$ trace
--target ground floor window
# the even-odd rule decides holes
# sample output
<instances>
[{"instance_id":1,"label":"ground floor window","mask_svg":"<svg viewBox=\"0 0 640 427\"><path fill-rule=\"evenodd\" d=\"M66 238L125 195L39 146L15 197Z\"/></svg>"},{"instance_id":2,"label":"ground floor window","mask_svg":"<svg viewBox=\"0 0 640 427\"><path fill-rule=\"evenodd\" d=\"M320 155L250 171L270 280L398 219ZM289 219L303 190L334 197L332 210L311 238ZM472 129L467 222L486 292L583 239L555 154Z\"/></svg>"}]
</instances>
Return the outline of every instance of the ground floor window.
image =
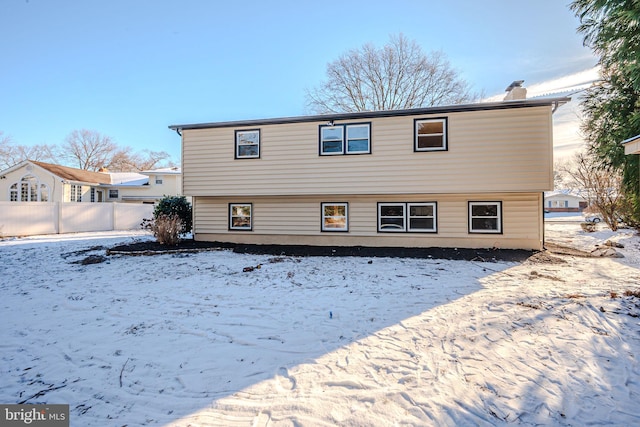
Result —
<instances>
[{"instance_id":1,"label":"ground floor window","mask_svg":"<svg viewBox=\"0 0 640 427\"><path fill-rule=\"evenodd\" d=\"M243 204L229 204L229 230L241 230L252 231L252 203L245 203Z\"/></svg>"},{"instance_id":2,"label":"ground floor window","mask_svg":"<svg viewBox=\"0 0 640 427\"><path fill-rule=\"evenodd\" d=\"M119 193L117 189L110 189L108 194L110 199L117 199L119 197Z\"/></svg>"},{"instance_id":3,"label":"ground floor window","mask_svg":"<svg viewBox=\"0 0 640 427\"><path fill-rule=\"evenodd\" d=\"M70 201L73 202L81 202L82 200L82 186L78 185L71 185L70 188Z\"/></svg>"},{"instance_id":4,"label":"ground floor window","mask_svg":"<svg viewBox=\"0 0 640 427\"><path fill-rule=\"evenodd\" d=\"M468 212L469 224L469 233L502 233L502 202L469 202Z\"/></svg>"},{"instance_id":5,"label":"ground floor window","mask_svg":"<svg viewBox=\"0 0 640 427\"><path fill-rule=\"evenodd\" d=\"M387 203L378 203L378 232L437 232L436 209L436 202L389 202Z\"/></svg>"},{"instance_id":6,"label":"ground floor window","mask_svg":"<svg viewBox=\"0 0 640 427\"><path fill-rule=\"evenodd\" d=\"M23 176L20 181L11 185L9 189L9 200L16 202L45 202L49 201L49 189L47 185L39 182L38 178L32 175Z\"/></svg>"},{"instance_id":7,"label":"ground floor window","mask_svg":"<svg viewBox=\"0 0 640 427\"><path fill-rule=\"evenodd\" d=\"M322 231L348 231L348 203L321 203L322 217Z\"/></svg>"}]
</instances>

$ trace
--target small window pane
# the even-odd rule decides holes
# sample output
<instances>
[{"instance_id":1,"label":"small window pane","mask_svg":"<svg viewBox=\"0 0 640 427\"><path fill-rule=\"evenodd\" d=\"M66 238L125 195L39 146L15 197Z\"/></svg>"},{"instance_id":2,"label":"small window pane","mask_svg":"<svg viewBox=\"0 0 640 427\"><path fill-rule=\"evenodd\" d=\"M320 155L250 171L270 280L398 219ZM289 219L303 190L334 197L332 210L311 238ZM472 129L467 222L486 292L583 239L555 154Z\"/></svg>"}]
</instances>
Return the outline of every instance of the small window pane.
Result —
<instances>
[{"instance_id":1,"label":"small window pane","mask_svg":"<svg viewBox=\"0 0 640 427\"><path fill-rule=\"evenodd\" d=\"M383 217L380 219L381 229L404 229L404 218L397 218Z\"/></svg>"},{"instance_id":2,"label":"small window pane","mask_svg":"<svg viewBox=\"0 0 640 427\"><path fill-rule=\"evenodd\" d=\"M496 205L473 205L472 208L472 216L497 216L498 214L498 206Z\"/></svg>"},{"instance_id":3,"label":"small window pane","mask_svg":"<svg viewBox=\"0 0 640 427\"><path fill-rule=\"evenodd\" d=\"M342 127L324 127L326 128L322 128L322 137L323 141L332 140L337 140L342 141Z\"/></svg>"},{"instance_id":4,"label":"small window pane","mask_svg":"<svg viewBox=\"0 0 640 427\"><path fill-rule=\"evenodd\" d=\"M327 216L334 216L338 215L343 216L346 214L346 206L340 205L326 205L324 208L324 215Z\"/></svg>"},{"instance_id":5,"label":"small window pane","mask_svg":"<svg viewBox=\"0 0 640 427\"><path fill-rule=\"evenodd\" d=\"M348 147L347 151L350 152L368 152L369 150L369 141L367 140L351 140L349 141L348 142Z\"/></svg>"},{"instance_id":6,"label":"small window pane","mask_svg":"<svg viewBox=\"0 0 640 427\"><path fill-rule=\"evenodd\" d=\"M395 205L391 206L381 206L380 211L380 215L385 217L388 216L403 216L404 214L404 206L402 205Z\"/></svg>"},{"instance_id":7,"label":"small window pane","mask_svg":"<svg viewBox=\"0 0 640 427\"><path fill-rule=\"evenodd\" d=\"M439 148L443 146L443 140L442 136L418 136L418 148Z\"/></svg>"},{"instance_id":8,"label":"small window pane","mask_svg":"<svg viewBox=\"0 0 640 427\"><path fill-rule=\"evenodd\" d=\"M473 230L498 230L498 218L472 218L472 226Z\"/></svg>"},{"instance_id":9,"label":"small window pane","mask_svg":"<svg viewBox=\"0 0 640 427\"><path fill-rule=\"evenodd\" d=\"M259 134L256 130L251 132L238 132L237 136L238 140L238 143L243 144L258 144L259 142Z\"/></svg>"},{"instance_id":10,"label":"small window pane","mask_svg":"<svg viewBox=\"0 0 640 427\"><path fill-rule=\"evenodd\" d=\"M411 218L409 222L410 224L410 228L416 230L422 229L425 230L433 230L434 228L434 222L433 218Z\"/></svg>"},{"instance_id":11,"label":"small window pane","mask_svg":"<svg viewBox=\"0 0 640 427\"><path fill-rule=\"evenodd\" d=\"M443 134L443 122L439 121L430 121L428 122L420 122L418 125L418 134Z\"/></svg>"},{"instance_id":12,"label":"small window pane","mask_svg":"<svg viewBox=\"0 0 640 427\"><path fill-rule=\"evenodd\" d=\"M330 142L325 142L327 141L323 142L323 152L326 153L342 153L342 141Z\"/></svg>"},{"instance_id":13,"label":"small window pane","mask_svg":"<svg viewBox=\"0 0 640 427\"><path fill-rule=\"evenodd\" d=\"M347 139L369 139L369 125L359 125L357 126L347 126Z\"/></svg>"},{"instance_id":14,"label":"small window pane","mask_svg":"<svg viewBox=\"0 0 640 427\"><path fill-rule=\"evenodd\" d=\"M422 206L410 206L410 216L433 216L433 206L429 205L426 205Z\"/></svg>"},{"instance_id":15,"label":"small window pane","mask_svg":"<svg viewBox=\"0 0 640 427\"><path fill-rule=\"evenodd\" d=\"M258 146L256 145L242 145L238 147L238 156L241 157L250 157L258 156Z\"/></svg>"}]
</instances>

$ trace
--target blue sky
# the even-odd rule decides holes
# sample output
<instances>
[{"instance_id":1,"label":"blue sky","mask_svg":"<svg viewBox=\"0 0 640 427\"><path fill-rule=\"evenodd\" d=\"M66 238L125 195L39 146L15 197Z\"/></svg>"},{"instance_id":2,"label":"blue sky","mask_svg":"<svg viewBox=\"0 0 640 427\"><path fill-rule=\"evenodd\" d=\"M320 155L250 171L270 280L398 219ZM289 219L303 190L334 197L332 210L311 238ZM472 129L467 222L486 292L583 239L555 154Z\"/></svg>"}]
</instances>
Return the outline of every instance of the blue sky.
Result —
<instances>
[{"instance_id":1,"label":"blue sky","mask_svg":"<svg viewBox=\"0 0 640 427\"><path fill-rule=\"evenodd\" d=\"M180 138L166 126L178 124L302 115L308 113L305 107L305 89L317 86L325 77L326 65L341 55L368 42L382 47L392 34L401 33L420 44L424 51L441 50L474 90L489 95L501 93L512 80L525 79L525 85L538 83L594 67L596 60L575 30L579 23L564 0L345 1L291 1L121 0L0 0L0 131L19 144L61 144L72 130L87 128L112 137L118 144L139 151L144 149L168 151L176 162L180 156Z\"/></svg>"}]
</instances>

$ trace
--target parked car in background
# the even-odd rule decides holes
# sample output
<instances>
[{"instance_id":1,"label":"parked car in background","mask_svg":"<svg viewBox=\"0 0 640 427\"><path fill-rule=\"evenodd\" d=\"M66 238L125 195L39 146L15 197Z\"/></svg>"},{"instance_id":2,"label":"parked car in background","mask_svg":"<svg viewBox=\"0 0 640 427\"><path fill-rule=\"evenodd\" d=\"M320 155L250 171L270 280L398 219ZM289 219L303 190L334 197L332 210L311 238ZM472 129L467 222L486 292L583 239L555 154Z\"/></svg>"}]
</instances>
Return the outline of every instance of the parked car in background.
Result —
<instances>
[{"instance_id":1,"label":"parked car in background","mask_svg":"<svg viewBox=\"0 0 640 427\"><path fill-rule=\"evenodd\" d=\"M602 221L602 217L598 214L590 214L585 216L585 221L587 222L598 223Z\"/></svg>"}]
</instances>

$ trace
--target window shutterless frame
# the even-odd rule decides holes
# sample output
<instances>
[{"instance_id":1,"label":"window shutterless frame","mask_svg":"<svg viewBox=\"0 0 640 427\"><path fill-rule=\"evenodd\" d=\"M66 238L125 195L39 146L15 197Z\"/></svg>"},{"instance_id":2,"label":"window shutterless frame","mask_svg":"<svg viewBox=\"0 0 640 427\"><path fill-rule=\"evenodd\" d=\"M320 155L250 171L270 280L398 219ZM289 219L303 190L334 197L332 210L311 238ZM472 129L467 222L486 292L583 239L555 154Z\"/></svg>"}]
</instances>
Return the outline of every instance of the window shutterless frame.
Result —
<instances>
[{"instance_id":1,"label":"window shutterless frame","mask_svg":"<svg viewBox=\"0 0 640 427\"><path fill-rule=\"evenodd\" d=\"M349 232L348 213L348 203L344 202L323 202L321 205L321 231L326 232Z\"/></svg>"},{"instance_id":2,"label":"window shutterless frame","mask_svg":"<svg viewBox=\"0 0 640 427\"><path fill-rule=\"evenodd\" d=\"M371 154L371 122L364 123L350 123L331 125L319 125L319 155L324 156L341 155Z\"/></svg>"},{"instance_id":3,"label":"window shutterless frame","mask_svg":"<svg viewBox=\"0 0 640 427\"><path fill-rule=\"evenodd\" d=\"M406 204L402 202L387 202L383 203L378 203L377 210L378 208L378 232L406 232L406 217L405 213L406 209Z\"/></svg>"},{"instance_id":4,"label":"window shutterless frame","mask_svg":"<svg viewBox=\"0 0 640 427\"><path fill-rule=\"evenodd\" d=\"M502 206L502 202L498 201L468 201L468 232L471 234L503 234Z\"/></svg>"},{"instance_id":5,"label":"window shutterless frame","mask_svg":"<svg viewBox=\"0 0 640 427\"><path fill-rule=\"evenodd\" d=\"M407 230L410 232L433 233L437 232L437 202L408 202L406 211L407 217Z\"/></svg>"},{"instance_id":6,"label":"window shutterless frame","mask_svg":"<svg viewBox=\"0 0 640 427\"><path fill-rule=\"evenodd\" d=\"M446 117L439 117L441 118L418 119L414 119L414 152L433 151L448 151L448 121Z\"/></svg>"},{"instance_id":7,"label":"window shutterless frame","mask_svg":"<svg viewBox=\"0 0 640 427\"><path fill-rule=\"evenodd\" d=\"M229 230L240 231L252 231L252 218L253 214L252 203L229 203Z\"/></svg>"},{"instance_id":8,"label":"window shutterless frame","mask_svg":"<svg viewBox=\"0 0 640 427\"><path fill-rule=\"evenodd\" d=\"M237 159L260 158L260 129L247 129L245 130L235 130L235 143L234 158Z\"/></svg>"},{"instance_id":9,"label":"window shutterless frame","mask_svg":"<svg viewBox=\"0 0 640 427\"><path fill-rule=\"evenodd\" d=\"M390 232L433 233L437 233L437 202L380 202L378 205L378 232Z\"/></svg>"}]
</instances>

